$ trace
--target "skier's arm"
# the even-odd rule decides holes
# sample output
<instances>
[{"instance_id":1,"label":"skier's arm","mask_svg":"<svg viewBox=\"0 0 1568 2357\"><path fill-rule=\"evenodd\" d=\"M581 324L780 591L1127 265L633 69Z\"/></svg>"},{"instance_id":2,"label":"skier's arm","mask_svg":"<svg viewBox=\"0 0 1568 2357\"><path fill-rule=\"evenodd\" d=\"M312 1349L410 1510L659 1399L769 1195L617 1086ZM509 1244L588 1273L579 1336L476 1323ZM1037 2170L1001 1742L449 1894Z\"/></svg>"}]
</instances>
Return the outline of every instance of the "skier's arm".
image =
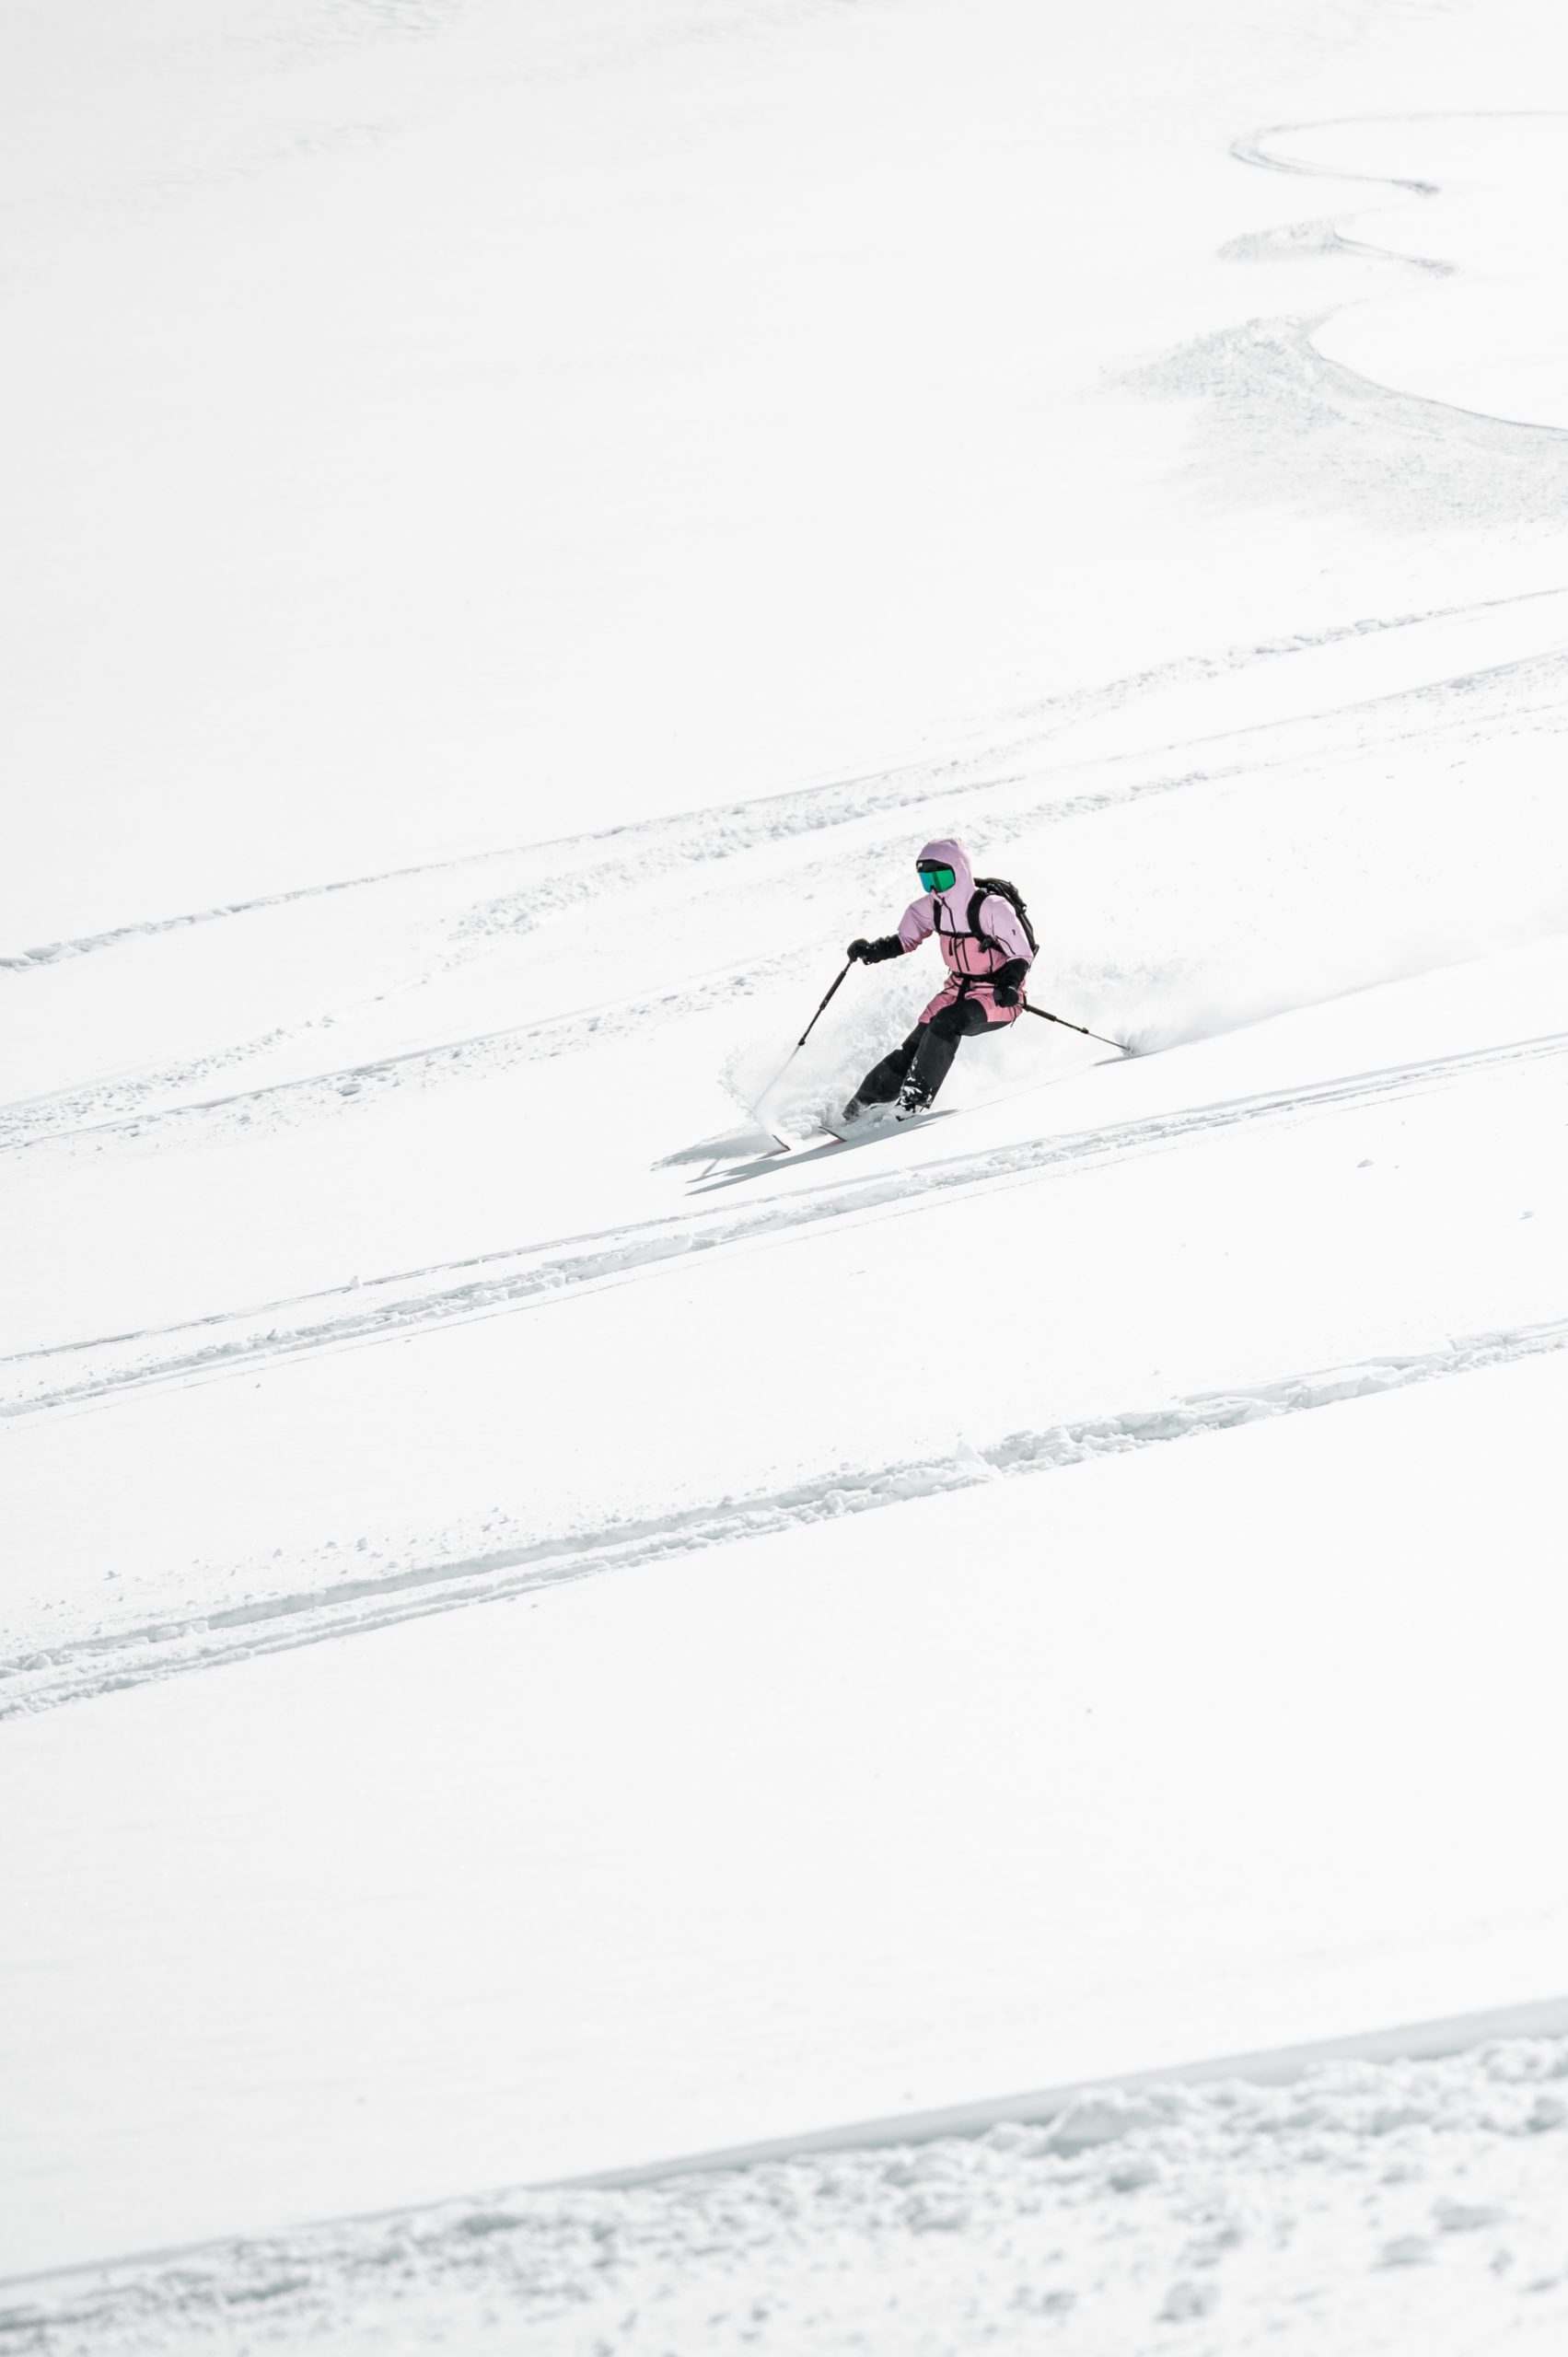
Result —
<instances>
[{"instance_id":1,"label":"skier's arm","mask_svg":"<svg viewBox=\"0 0 1568 2357\"><path fill-rule=\"evenodd\" d=\"M911 904L900 921L897 936L904 952L912 951L935 929L932 897L926 893Z\"/></svg>"},{"instance_id":2,"label":"skier's arm","mask_svg":"<svg viewBox=\"0 0 1568 2357\"><path fill-rule=\"evenodd\" d=\"M935 929L929 896L923 896L906 911L897 933L871 941L860 937L850 944L847 954L852 960L873 963L904 954L917 946Z\"/></svg>"}]
</instances>

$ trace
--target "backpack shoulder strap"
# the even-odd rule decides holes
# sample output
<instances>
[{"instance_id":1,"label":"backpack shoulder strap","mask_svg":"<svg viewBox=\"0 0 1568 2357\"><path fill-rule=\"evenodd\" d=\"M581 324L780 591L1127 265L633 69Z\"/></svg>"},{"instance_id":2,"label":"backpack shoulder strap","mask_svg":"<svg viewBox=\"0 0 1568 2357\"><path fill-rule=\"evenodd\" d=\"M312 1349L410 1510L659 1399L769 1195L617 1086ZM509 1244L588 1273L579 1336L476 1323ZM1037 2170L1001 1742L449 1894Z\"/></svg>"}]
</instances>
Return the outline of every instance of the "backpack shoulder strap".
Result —
<instances>
[{"instance_id":1,"label":"backpack shoulder strap","mask_svg":"<svg viewBox=\"0 0 1568 2357\"><path fill-rule=\"evenodd\" d=\"M979 877L970 905L968 929L995 950L1005 946L981 931L979 924L980 910L984 899L993 896L1004 899L1014 910L1032 954L1038 952L1038 946L1023 899L1016 887L1007 879L996 877Z\"/></svg>"},{"instance_id":2,"label":"backpack shoulder strap","mask_svg":"<svg viewBox=\"0 0 1568 2357\"><path fill-rule=\"evenodd\" d=\"M994 896L1013 900L1012 888L1002 885L998 879L982 877L977 879L968 908L967 930L992 950L1000 951L1005 946L981 928L980 916L984 900Z\"/></svg>"}]
</instances>

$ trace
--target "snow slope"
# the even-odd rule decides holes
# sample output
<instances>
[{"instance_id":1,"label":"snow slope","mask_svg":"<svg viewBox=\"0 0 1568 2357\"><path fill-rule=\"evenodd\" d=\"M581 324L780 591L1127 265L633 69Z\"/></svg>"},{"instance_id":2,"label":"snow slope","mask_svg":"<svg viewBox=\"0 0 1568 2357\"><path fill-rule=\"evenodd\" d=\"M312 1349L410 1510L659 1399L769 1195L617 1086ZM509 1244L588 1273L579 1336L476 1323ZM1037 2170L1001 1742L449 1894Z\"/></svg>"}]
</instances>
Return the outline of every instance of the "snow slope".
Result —
<instances>
[{"instance_id":1,"label":"snow slope","mask_svg":"<svg viewBox=\"0 0 1568 2357\"><path fill-rule=\"evenodd\" d=\"M509 2196L482 2235L460 2197L942 2107L1565 1997L1556 1459L1566 1367L1568 567L1551 105L1568 54L1542 1L1104 7L1069 25L1018 0L656 0L656 5L15 2L1 17L0 280L17 362L2 389L15 850L0 898L0 2275L128 2264L18 2288L8 2328L39 2350L238 2345L417 2346L528 2327L541 2349L952 2347L981 2329L1109 2350L1162 2316L1171 2347L1419 2347L1562 2328L1553 2217L1552 2045L1362 2063L1310 2100L1175 2092L1074 2157L1045 2130L647 2190ZM751 1108L858 934L896 921L922 839L949 826L1025 888L1042 940L1036 1001L1135 1047L1125 1059L1042 1023L964 1050L938 1120L841 1152L781 1155ZM935 987L931 958L853 973L764 1109L805 1137ZM1066 2271L1008 2238L1044 2199ZM1231 2212L1289 2268L1215 2256ZM365 2287L385 2262L407 2293L390 2321ZM126 2255L217 2240L172 2273ZM823 2202L825 2241L777 2221Z\"/></svg>"},{"instance_id":2,"label":"snow slope","mask_svg":"<svg viewBox=\"0 0 1568 2357\"><path fill-rule=\"evenodd\" d=\"M516 1609L470 1610L50 1713L8 1730L4 1881L20 1916L3 2049L17 2181L8 2226L23 2266L75 2257L86 2219L105 2253L403 2202L514 2176L544 2180L863 2118L1556 1995L1568 1915L1559 1840L1561 1555L1537 1517L1532 1469L1551 1456L1568 1384L1562 1353L1452 1382L758 1538L625 1581L580 1583Z\"/></svg>"}]
</instances>

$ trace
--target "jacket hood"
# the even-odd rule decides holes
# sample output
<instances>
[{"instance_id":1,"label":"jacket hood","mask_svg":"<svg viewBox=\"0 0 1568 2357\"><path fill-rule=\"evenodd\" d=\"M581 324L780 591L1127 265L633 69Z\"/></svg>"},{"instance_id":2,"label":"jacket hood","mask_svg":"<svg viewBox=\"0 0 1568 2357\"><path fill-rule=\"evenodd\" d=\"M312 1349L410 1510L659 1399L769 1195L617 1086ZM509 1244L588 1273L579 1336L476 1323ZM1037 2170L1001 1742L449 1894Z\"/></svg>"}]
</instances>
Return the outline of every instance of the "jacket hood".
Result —
<instances>
[{"instance_id":1,"label":"jacket hood","mask_svg":"<svg viewBox=\"0 0 1568 2357\"><path fill-rule=\"evenodd\" d=\"M958 838L938 838L926 843L919 855L919 864L948 865L954 869L955 882L947 892L931 896L947 903L962 916L974 888L972 865L965 844Z\"/></svg>"}]
</instances>

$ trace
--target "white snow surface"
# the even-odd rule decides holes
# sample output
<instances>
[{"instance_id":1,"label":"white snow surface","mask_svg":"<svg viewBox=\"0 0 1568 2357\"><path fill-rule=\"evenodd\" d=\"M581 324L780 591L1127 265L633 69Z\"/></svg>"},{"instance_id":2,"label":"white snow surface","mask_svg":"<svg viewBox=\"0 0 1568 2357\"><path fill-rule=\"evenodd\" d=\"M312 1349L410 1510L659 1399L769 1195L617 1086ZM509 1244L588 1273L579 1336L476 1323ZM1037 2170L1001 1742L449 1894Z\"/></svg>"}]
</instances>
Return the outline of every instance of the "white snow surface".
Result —
<instances>
[{"instance_id":1,"label":"white snow surface","mask_svg":"<svg viewBox=\"0 0 1568 2357\"><path fill-rule=\"evenodd\" d=\"M1076 15L1009 0L7 0L0 11L6 856L0 883L0 2329L17 2349L877 2352L1555 2351L1568 2324L1561 1464L1568 1343L1568 470L1561 10L1543 0L1113 0ZM896 923L926 836L953 830L1025 889L1042 945L1031 995L1135 1054L1029 1020L963 1051L936 1117L842 1149L796 1151L935 989L935 958L851 972L800 1055L768 1086L855 935ZM1342 2059L1215 2083L1195 2066L1308 2046ZM1401 2054L1395 2026L1457 2017L1460 2050Z\"/></svg>"}]
</instances>

